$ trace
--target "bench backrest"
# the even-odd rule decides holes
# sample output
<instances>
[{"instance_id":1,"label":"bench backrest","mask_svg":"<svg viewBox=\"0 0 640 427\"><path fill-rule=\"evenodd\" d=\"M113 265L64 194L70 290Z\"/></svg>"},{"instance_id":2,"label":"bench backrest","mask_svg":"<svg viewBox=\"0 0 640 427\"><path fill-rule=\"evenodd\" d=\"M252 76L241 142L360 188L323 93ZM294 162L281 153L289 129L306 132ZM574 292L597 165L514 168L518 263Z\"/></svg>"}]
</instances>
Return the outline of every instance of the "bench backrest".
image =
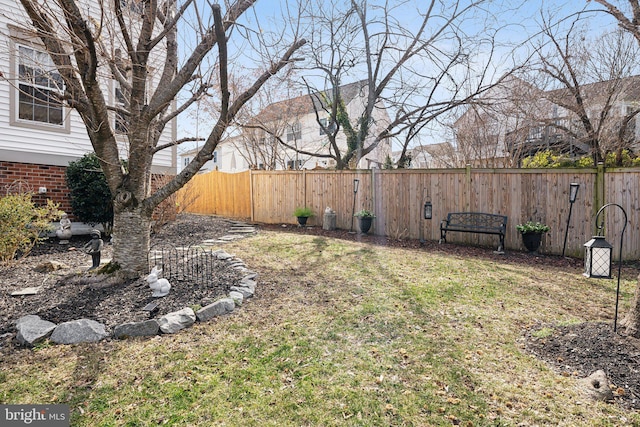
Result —
<instances>
[{"instance_id":1,"label":"bench backrest","mask_svg":"<svg viewBox=\"0 0 640 427\"><path fill-rule=\"evenodd\" d=\"M490 230L502 230L506 229L507 220L507 216L502 215L472 212L460 212L458 213L448 213L447 220L447 227L451 227L467 229Z\"/></svg>"}]
</instances>

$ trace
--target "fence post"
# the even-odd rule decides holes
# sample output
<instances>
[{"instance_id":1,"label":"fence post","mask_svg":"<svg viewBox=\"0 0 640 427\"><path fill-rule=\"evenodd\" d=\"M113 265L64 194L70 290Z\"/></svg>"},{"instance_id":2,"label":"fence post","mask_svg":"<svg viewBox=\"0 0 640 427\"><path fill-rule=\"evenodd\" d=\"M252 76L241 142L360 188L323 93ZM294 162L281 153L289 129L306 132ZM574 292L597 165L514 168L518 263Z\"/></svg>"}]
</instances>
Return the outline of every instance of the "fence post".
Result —
<instances>
[{"instance_id":1,"label":"fence post","mask_svg":"<svg viewBox=\"0 0 640 427\"><path fill-rule=\"evenodd\" d=\"M604 163L600 162L597 166L597 172L595 183L596 189L595 187L594 196L593 215L594 217L602 205L603 206L605 202L605 170ZM595 227L593 230L595 231Z\"/></svg>"},{"instance_id":2,"label":"fence post","mask_svg":"<svg viewBox=\"0 0 640 427\"><path fill-rule=\"evenodd\" d=\"M255 219L254 218L254 201L253 192L254 194L253 187L253 170L249 168L249 188L250 208L250 219L252 223Z\"/></svg>"},{"instance_id":3,"label":"fence post","mask_svg":"<svg viewBox=\"0 0 640 427\"><path fill-rule=\"evenodd\" d=\"M465 212L470 212L471 208L471 164L467 164L465 168L465 187L466 192L465 203Z\"/></svg>"}]
</instances>

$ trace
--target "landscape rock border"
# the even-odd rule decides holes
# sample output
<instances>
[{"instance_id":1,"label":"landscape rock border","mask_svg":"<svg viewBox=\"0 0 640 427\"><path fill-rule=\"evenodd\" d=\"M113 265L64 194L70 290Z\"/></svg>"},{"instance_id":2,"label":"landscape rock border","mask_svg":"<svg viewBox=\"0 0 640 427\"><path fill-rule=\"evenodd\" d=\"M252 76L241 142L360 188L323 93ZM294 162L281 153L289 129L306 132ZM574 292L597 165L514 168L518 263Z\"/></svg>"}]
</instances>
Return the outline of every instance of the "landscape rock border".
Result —
<instances>
[{"instance_id":1,"label":"landscape rock border","mask_svg":"<svg viewBox=\"0 0 640 427\"><path fill-rule=\"evenodd\" d=\"M230 314L247 299L253 297L256 289L258 273L248 269L244 261L220 249L213 249L214 245L224 243L246 237L256 233L256 228L240 221L230 221L232 226L228 236L203 241L201 245L205 250L209 250L217 259L226 261L228 267L237 270L244 275L239 282L231 286L228 296L219 299L195 312L190 306L160 317L143 321L126 323L115 326L111 335L107 332L104 325L91 319L79 319L59 324L53 323L32 314L26 315L18 319L15 323L17 331L16 339L23 346L31 347L47 339L55 344L74 344L86 342L96 342L109 337L124 339L131 337L152 336L162 333L167 334L173 334L191 326L197 322L205 322L219 316Z\"/></svg>"}]
</instances>

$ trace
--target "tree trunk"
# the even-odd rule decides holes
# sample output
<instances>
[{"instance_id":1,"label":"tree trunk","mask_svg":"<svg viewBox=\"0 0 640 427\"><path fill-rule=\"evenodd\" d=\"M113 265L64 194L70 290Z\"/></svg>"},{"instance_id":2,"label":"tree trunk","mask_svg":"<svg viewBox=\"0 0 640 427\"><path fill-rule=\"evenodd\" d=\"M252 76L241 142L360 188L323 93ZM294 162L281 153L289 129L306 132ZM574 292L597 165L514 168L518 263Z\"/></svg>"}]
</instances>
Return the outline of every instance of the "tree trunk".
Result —
<instances>
[{"instance_id":1,"label":"tree trunk","mask_svg":"<svg viewBox=\"0 0 640 427\"><path fill-rule=\"evenodd\" d=\"M624 328L626 335L635 337L640 339L640 274L638 277L638 285L636 289L634 299L629 311L621 322L620 326Z\"/></svg>"},{"instance_id":2,"label":"tree trunk","mask_svg":"<svg viewBox=\"0 0 640 427\"><path fill-rule=\"evenodd\" d=\"M113 236L114 240L113 257L112 262L117 264L120 268L121 272L127 277L139 277L148 273L148 254L150 243L151 215L146 213L139 207L116 209L114 206L114 217Z\"/></svg>"}]
</instances>

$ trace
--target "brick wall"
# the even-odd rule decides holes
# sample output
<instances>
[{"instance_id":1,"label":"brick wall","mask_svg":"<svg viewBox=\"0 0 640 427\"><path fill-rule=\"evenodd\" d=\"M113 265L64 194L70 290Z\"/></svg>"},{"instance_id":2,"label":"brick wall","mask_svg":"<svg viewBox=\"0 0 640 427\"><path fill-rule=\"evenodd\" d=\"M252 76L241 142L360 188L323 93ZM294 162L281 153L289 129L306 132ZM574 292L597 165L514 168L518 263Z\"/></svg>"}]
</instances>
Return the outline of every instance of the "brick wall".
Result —
<instances>
[{"instance_id":1,"label":"brick wall","mask_svg":"<svg viewBox=\"0 0 640 427\"><path fill-rule=\"evenodd\" d=\"M37 206L46 204L47 198L52 200L60 205L60 209L71 214L71 204L69 196L69 191L66 185L65 176L66 167L35 164L0 161L0 189L1 195L5 195L10 188L15 188L22 184L22 189L31 190L35 193L32 199ZM38 193L39 187L46 187L47 191L43 194Z\"/></svg>"},{"instance_id":2,"label":"brick wall","mask_svg":"<svg viewBox=\"0 0 640 427\"><path fill-rule=\"evenodd\" d=\"M69 214L71 220L76 220L73 216L69 194L69 191L66 185L65 173L66 167L62 166L56 166L0 161L0 195L6 195L9 188L15 188L21 183L24 190L34 192L32 199L37 206L45 205L48 198L59 204L61 210ZM152 188L154 191L162 185L166 183L167 178L163 175L153 175ZM39 187L46 187L47 191L43 194L38 193Z\"/></svg>"}]
</instances>

